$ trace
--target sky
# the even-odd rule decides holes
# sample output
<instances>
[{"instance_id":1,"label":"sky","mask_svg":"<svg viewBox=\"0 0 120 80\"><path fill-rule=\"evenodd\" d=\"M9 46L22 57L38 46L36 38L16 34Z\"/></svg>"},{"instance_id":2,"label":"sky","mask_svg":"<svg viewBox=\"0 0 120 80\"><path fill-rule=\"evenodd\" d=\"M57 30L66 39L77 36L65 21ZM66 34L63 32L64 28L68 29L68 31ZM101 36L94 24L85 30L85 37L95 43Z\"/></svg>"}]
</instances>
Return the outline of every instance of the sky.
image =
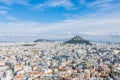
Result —
<instances>
[{"instance_id":1,"label":"sky","mask_svg":"<svg viewBox=\"0 0 120 80\"><path fill-rule=\"evenodd\" d=\"M0 0L0 36L38 36L42 38L64 38L69 36L81 34L90 35L106 35L113 34L120 35L120 0Z\"/></svg>"}]
</instances>

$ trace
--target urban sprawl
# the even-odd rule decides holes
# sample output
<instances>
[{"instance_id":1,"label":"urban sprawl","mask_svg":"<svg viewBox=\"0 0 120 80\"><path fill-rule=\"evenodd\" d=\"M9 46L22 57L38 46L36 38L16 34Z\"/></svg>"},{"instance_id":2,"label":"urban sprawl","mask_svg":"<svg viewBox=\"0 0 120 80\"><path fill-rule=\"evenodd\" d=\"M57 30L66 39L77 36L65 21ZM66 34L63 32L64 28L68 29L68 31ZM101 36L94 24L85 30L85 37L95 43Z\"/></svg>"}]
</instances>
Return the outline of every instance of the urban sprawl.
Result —
<instances>
[{"instance_id":1,"label":"urban sprawl","mask_svg":"<svg viewBox=\"0 0 120 80\"><path fill-rule=\"evenodd\" d=\"M92 43L92 45L80 44L64 44L60 42L42 42L36 43L32 42L30 43L0 43L0 80L120 80L120 44L100 43Z\"/></svg>"}]
</instances>

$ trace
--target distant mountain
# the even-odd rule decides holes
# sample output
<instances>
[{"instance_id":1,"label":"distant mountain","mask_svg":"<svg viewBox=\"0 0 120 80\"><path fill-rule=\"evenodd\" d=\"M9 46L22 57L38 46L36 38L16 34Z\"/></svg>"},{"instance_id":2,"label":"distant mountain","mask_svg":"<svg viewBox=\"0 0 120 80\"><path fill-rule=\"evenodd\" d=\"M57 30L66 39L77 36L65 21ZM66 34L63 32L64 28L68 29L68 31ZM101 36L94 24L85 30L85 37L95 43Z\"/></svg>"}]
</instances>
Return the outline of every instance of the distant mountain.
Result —
<instances>
[{"instance_id":1,"label":"distant mountain","mask_svg":"<svg viewBox=\"0 0 120 80\"><path fill-rule=\"evenodd\" d=\"M50 40L44 39L39 39L34 41L35 42L56 42L54 40Z\"/></svg>"},{"instance_id":2,"label":"distant mountain","mask_svg":"<svg viewBox=\"0 0 120 80\"><path fill-rule=\"evenodd\" d=\"M87 40L86 40L79 36L76 36L72 38L72 39L65 42L64 43L77 44L92 44Z\"/></svg>"}]
</instances>

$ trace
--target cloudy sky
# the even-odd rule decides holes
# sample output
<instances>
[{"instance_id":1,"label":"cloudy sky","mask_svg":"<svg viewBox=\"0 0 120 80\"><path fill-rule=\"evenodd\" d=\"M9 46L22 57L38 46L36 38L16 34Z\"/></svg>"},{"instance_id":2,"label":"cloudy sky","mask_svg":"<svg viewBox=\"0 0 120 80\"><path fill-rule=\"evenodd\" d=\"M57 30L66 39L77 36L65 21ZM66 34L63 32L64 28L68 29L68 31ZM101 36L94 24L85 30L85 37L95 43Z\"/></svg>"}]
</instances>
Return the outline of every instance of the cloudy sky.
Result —
<instances>
[{"instance_id":1,"label":"cloudy sky","mask_svg":"<svg viewBox=\"0 0 120 80\"><path fill-rule=\"evenodd\" d=\"M0 0L0 36L39 36L44 38L48 37L52 38L65 37L69 35L78 34L97 35L104 35L114 33L119 33L120 31L120 0Z\"/></svg>"}]
</instances>

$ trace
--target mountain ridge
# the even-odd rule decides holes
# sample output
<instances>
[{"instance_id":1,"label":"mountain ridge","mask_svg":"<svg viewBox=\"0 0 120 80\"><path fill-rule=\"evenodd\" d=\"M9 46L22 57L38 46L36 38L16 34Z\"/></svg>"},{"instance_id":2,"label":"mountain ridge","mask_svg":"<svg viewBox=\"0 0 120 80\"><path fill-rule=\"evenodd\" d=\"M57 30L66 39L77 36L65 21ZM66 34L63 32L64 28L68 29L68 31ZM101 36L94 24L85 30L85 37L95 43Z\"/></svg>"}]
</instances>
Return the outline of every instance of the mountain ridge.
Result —
<instances>
[{"instance_id":1,"label":"mountain ridge","mask_svg":"<svg viewBox=\"0 0 120 80\"><path fill-rule=\"evenodd\" d=\"M56 42L54 40L42 39L38 39L33 42Z\"/></svg>"}]
</instances>

